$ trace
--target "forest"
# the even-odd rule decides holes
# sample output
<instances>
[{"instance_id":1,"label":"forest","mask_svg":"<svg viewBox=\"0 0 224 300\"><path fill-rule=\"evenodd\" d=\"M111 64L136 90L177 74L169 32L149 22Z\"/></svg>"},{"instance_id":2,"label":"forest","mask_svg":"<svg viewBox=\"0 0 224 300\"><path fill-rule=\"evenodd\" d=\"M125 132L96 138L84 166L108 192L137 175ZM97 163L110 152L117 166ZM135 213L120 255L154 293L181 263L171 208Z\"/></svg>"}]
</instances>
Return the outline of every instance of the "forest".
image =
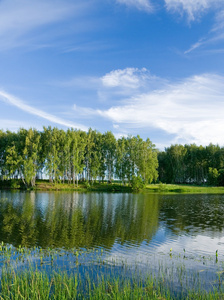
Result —
<instances>
[{"instance_id":1,"label":"forest","mask_svg":"<svg viewBox=\"0 0 224 300\"><path fill-rule=\"evenodd\" d=\"M61 129L49 127L43 127L42 132L31 128L27 130L22 128L16 132L6 131L0 130L0 177L1 181L12 179L19 179L23 181L25 187L31 187L35 186L36 179L48 178L50 182L67 182L77 186L80 181L90 182L99 181L104 182L105 180L109 182L116 180L124 184L131 184L136 181L141 184L146 184L154 182L218 185L224 186L224 149L218 145L198 146L194 144L188 145L173 145L160 152L148 137L145 141L139 136L132 136L117 138L109 131L103 134L90 128L87 132L79 130L69 129L65 131Z\"/></svg>"}]
</instances>

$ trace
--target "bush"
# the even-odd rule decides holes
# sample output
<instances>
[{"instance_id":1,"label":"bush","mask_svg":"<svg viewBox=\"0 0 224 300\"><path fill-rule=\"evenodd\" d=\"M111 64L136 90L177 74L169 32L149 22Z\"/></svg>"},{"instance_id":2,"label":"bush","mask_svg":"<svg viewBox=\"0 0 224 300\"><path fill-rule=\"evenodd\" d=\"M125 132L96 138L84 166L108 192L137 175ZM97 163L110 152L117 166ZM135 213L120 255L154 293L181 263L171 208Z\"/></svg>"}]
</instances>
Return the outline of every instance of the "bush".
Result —
<instances>
[{"instance_id":1,"label":"bush","mask_svg":"<svg viewBox=\"0 0 224 300\"><path fill-rule=\"evenodd\" d=\"M84 184L85 188L88 189L90 188L90 184L89 181L85 181Z\"/></svg>"},{"instance_id":2,"label":"bush","mask_svg":"<svg viewBox=\"0 0 224 300\"><path fill-rule=\"evenodd\" d=\"M134 191L138 191L144 188L145 186L145 184L143 180L140 176L134 176L132 177L131 186Z\"/></svg>"},{"instance_id":3,"label":"bush","mask_svg":"<svg viewBox=\"0 0 224 300\"><path fill-rule=\"evenodd\" d=\"M167 192L169 190L166 184L163 184L161 181L158 186L158 191L161 192Z\"/></svg>"}]
</instances>

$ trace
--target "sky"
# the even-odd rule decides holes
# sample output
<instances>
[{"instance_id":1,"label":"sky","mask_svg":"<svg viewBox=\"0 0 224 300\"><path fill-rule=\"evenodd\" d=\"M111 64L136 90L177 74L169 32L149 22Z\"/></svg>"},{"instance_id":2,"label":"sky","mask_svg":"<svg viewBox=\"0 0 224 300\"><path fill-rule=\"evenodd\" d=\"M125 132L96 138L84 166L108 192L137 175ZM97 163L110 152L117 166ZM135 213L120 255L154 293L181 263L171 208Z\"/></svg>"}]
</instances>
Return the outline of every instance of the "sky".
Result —
<instances>
[{"instance_id":1,"label":"sky","mask_svg":"<svg viewBox=\"0 0 224 300\"><path fill-rule=\"evenodd\" d=\"M148 137L161 150L173 144L189 144L206 145L210 143L224 145L224 0L36 0L0 0L0 129L15 131L22 127L42 130L43 126L57 127L66 130L71 127L87 131L90 127L101 132L111 131L117 137L139 134L144 139Z\"/></svg>"}]
</instances>

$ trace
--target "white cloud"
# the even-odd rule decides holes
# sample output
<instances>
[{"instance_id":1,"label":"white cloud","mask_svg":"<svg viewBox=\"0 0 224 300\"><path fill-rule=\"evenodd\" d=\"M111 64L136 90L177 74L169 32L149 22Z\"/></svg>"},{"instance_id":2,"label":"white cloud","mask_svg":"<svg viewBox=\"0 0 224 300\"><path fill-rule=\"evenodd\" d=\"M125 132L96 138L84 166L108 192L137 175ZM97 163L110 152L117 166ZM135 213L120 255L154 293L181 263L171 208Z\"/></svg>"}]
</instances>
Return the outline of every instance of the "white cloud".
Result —
<instances>
[{"instance_id":1,"label":"white cloud","mask_svg":"<svg viewBox=\"0 0 224 300\"><path fill-rule=\"evenodd\" d=\"M122 97L132 96L138 94L140 90L142 91L156 88L159 84L161 86L166 83L166 79L162 82L161 78L154 76L145 68L140 69L136 68L125 68L111 71L101 77L87 76L74 77L68 80L64 81L59 81L51 82L51 84L59 86L83 90L83 94L91 90L97 91L96 97L98 96L97 100L103 103L107 103L112 100L114 102ZM84 111L84 109L79 108L79 112Z\"/></svg>"},{"instance_id":2,"label":"white cloud","mask_svg":"<svg viewBox=\"0 0 224 300\"><path fill-rule=\"evenodd\" d=\"M220 42L224 40L224 31L223 33L224 25L224 1L223 4L223 9L220 11L216 13L215 22L212 28L209 33L205 37L200 39L195 43L187 50L186 49L185 54L187 54L199 48L207 46L215 45Z\"/></svg>"},{"instance_id":3,"label":"white cloud","mask_svg":"<svg viewBox=\"0 0 224 300\"><path fill-rule=\"evenodd\" d=\"M100 117L112 123L115 134L123 135L139 133L140 130L145 133L149 134L151 130L154 135L158 132L164 136L164 141L154 138L154 142L166 146L172 143L193 143L206 145L210 143L224 145L224 121L223 117L224 107L223 94L224 96L224 76L213 74L204 74L187 78L180 81L171 81L151 75L147 69L127 68L112 71L99 78L86 77L85 80L93 90L94 84L91 86L91 82L95 82L95 88L98 96L94 101L94 106L90 107L83 107L74 105L73 110L80 118L94 119L100 121ZM71 84L81 84L77 78ZM101 102L101 97L105 97L105 101Z\"/></svg>"},{"instance_id":4,"label":"white cloud","mask_svg":"<svg viewBox=\"0 0 224 300\"><path fill-rule=\"evenodd\" d=\"M185 12L186 13L189 21L194 21L209 9L213 9L219 7L220 3L223 7L223 1L221 0L165 0L166 6L169 11L173 12L177 12L181 14L182 16Z\"/></svg>"},{"instance_id":5,"label":"white cloud","mask_svg":"<svg viewBox=\"0 0 224 300\"><path fill-rule=\"evenodd\" d=\"M122 69L114 70L112 71L101 78L102 82L105 87L118 87L135 89L141 86L142 85L146 75L147 70L144 68L140 70L137 68L128 68L121 70Z\"/></svg>"},{"instance_id":6,"label":"white cloud","mask_svg":"<svg viewBox=\"0 0 224 300\"><path fill-rule=\"evenodd\" d=\"M55 116L38 109L33 107L26 104L20 99L4 91L0 90L0 100L1 100L22 110L28 113L39 117L47 120L54 123L62 125L68 127L77 128L85 131L89 130L85 126L64 120Z\"/></svg>"},{"instance_id":7,"label":"white cloud","mask_svg":"<svg viewBox=\"0 0 224 300\"><path fill-rule=\"evenodd\" d=\"M168 11L173 13L175 12L180 14L181 16L186 15L189 22L198 21L205 13L212 12L214 15L214 24L208 34L201 38L187 49L184 53L187 54L199 48L217 43L224 39L224 35L223 31L224 25L224 0L164 0L166 7Z\"/></svg>"},{"instance_id":8,"label":"white cloud","mask_svg":"<svg viewBox=\"0 0 224 300\"><path fill-rule=\"evenodd\" d=\"M1 49L6 49L15 47L23 45L26 42L21 38L23 38L34 31L39 28L46 25L57 22L67 19L73 15L79 13L82 7L79 1L75 3L69 0L31 0L14 0L13 2L5 0L1 0L0 3L0 37ZM29 38L34 38L31 34ZM37 34L35 31L35 37Z\"/></svg>"},{"instance_id":9,"label":"white cloud","mask_svg":"<svg viewBox=\"0 0 224 300\"><path fill-rule=\"evenodd\" d=\"M211 142L214 143L224 144L224 121L223 117L224 105L223 97L224 93L224 77L216 74L205 74L190 77L178 82L172 82L165 79L154 76L152 76L147 69L127 68L123 70L114 70L99 78L94 78L95 82L103 82L95 86L98 93L98 98L106 95L106 100L103 104L105 108L101 109L75 106L72 108L82 117L88 118L100 116L111 121L115 131L127 134L139 129L146 131L155 130L163 131L166 135L167 143L194 143L206 145ZM169 135L172 140L168 140ZM94 106L96 107L96 101Z\"/></svg>"},{"instance_id":10,"label":"white cloud","mask_svg":"<svg viewBox=\"0 0 224 300\"><path fill-rule=\"evenodd\" d=\"M183 53L186 54L187 54L193 51L198 48L204 44L203 39L200 40L194 44L187 50Z\"/></svg>"},{"instance_id":11,"label":"white cloud","mask_svg":"<svg viewBox=\"0 0 224 300\"><path fill-rule=\"evenodd\" d=\"M224 77L213 74L206 74L198 76L194 76L186 79L181 82L166 84L163 88L138 94L138 95L124 99L117 106L113 106L105 110L96 110L98 114L112 121L114 124L119 125L119 130L130 128L142 128L150 130L150 128L158 129L175 136L174 140L169 142L206 144L215 143L224 144L224 121L223 117L224 105L223 97L224 93Z\"/></svg>"},{"instance_id":12,"label":"white cloud","mask_svg":"<svg viewBox=\"0 0 224 300\"><path fill-rule=\"evenodd\" d=\"M216 16L215 24L212 30L213 32L218 31L224 29L224 2L223 4L223 8L220 12L219 10Z\"/></svg>"},{"instance_id":13,"label":"white cloud","mask_svg":"<svg viewBox=\"0 0 224 300\"><path fill-rule=\"evenodd\" d=\"M117 0L118 3L125 4L126 6L135 7L140 10L144 10L148 12L152 12L153 10L153 6L151 2L152 1L146 0Z\"/></svg>"},{"instance_id":14,"label":"white cloud","mask_svg":"<svg viewBox=\"0 0 224 300\"><path fill-rule=\"evenodd\" d=\"M140 69L136 68L124 68L126 69L122 69L114 70L106 74L102 77L100 79L103 86L102 88L106 91L110 90L110 94L113 90L116 93L120 93L124 95L127 94L132 94L138 91L138 89L142 89L147 88L147 89L152 88L158 85L158 81L162 85L161 78L151 75L149 71L145 68ZM150 82L150 87L149 85Z\"/></svg>"}]
</instances>

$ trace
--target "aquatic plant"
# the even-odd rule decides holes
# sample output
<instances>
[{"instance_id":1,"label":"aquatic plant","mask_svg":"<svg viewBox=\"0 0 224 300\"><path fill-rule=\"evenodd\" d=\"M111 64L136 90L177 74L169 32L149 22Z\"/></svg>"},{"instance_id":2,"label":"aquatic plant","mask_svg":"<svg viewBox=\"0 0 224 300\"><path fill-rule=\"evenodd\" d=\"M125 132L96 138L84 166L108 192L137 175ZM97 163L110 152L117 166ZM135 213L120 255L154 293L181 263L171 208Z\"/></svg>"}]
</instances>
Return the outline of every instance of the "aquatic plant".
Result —
<instances>
[{"instance_id":1,"label":"aquatic plant","mask_svg":"<svg viewBox=\"0 0 224 300\"><path fill-rule=\"evenodd\" d=\"M222 280L223 269L217 273L216 281L212 282L213 286L208 289L202 288L207 285L202 280L200 275L204 270L191 272L187 269L182 261L182 255L176 252L171 248L170 253L166 254L167 260L179 259L179 263L168 265L161 262L157 274L149 268L147 272L142 272L135 266L129 266L124 260L121 265L119 258L110 262L106 260L103 249L71 249L69 252L62 249L44 249L37 247L30 248L22 247L15 248L10 245L0 243L0 264L1 268L0 291L0 299L113 299L223 299L224 295ZM200 260L204 262L210 261L213 257L204 257ZM70 265L62 265L61 260L65 262L68 261ZM184 248L184 254L186 260L187 254Z\"/></svg>"}]
</instances>

